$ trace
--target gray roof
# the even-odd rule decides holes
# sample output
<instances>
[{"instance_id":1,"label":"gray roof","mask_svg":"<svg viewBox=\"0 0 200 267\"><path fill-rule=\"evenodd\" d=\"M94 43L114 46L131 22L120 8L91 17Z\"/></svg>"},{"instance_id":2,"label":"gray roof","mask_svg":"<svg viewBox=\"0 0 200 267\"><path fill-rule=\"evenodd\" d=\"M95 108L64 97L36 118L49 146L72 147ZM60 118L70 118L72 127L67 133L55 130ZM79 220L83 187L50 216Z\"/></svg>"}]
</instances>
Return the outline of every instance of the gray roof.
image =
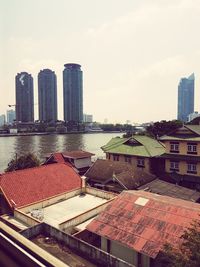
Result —
<instances>
[{"instance_id":1,"label":"gray roof","mask_svg":"<svg viewBox=\"0 0 200 267\"><path fill-rule=\"evenodd\" d=\"M117 161L106 160L98 159L85 174L86 178L104 184L109 181L109 180L114 178L126 189L134 189L146 183L151 181L156 178L154 175L146 173L145 171L141 170L136 170L130 163Z\"/></svg>"},{"instance_id":2,"label":"gray roof","mask_svg":"<svg viewBox=\"0 0 200 267\"><path fill-rule=\"evenodd\" d=\"M170 196L171 197L178 198L189 201L196 202L200 200L200 192L193 190L177 185L170 183L157 179L154 180L146 184L139 187L138 190L143 190L154 193L162 195Z\"/></svg>"}]
</instances>

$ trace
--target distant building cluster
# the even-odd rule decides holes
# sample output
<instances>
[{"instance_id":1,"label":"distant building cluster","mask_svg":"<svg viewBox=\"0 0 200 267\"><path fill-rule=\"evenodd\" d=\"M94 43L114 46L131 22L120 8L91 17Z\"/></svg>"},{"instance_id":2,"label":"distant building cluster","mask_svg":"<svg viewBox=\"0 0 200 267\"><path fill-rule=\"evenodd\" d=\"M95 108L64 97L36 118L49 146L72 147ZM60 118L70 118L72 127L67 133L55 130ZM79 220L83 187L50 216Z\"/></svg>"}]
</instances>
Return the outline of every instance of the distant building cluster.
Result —
<instances>
[{"instance_id":1,"label":"distant building cluster","mask_svg":"<svg viewBox=\"0 0 200 267\"><path fill-rule=\"evenodd\" d=\"M64 64L65 68L63 72L63 87L64 121L67 122L71 121L78 123L83 121L83 76L81 68L81 65L72 63L68 64ZM58 118L57 111L57 80L55 72L49 69L44 69L39 72L38 77L38 99L39 121L44 122L56 122ZM21 72L16 75L16 122L34 122L34 87L33 78L30 73L25 72Z\"/></svg>"}]
</instances>

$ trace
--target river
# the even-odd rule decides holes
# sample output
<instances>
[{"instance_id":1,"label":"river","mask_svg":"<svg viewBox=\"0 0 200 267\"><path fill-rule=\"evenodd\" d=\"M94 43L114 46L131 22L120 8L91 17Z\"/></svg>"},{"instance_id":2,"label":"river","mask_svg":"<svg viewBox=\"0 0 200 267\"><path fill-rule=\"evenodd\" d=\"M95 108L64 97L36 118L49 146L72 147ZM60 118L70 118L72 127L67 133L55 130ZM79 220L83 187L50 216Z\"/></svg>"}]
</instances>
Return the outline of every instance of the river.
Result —
<instances>
[{"instance_id":1,"label":"river","mask_svg":"<svg viewBox=\"0 0 200 267\"><path fill-rule=\"evenodd\" d=\"M0 137L0 173L4 171L7 166L8 162L17 155L26 154L24 153L33 152L42 162L44 159L46 154L54 152L60 152L70 150L78 150L82 149L93 153L98 157L103 157L104 155L100 147L104 145L113 137L122 136L122 133L92 133L88 134L77 134L53 135L31 136L24 136L4 137Z\"/></svg>"}]
</instances>

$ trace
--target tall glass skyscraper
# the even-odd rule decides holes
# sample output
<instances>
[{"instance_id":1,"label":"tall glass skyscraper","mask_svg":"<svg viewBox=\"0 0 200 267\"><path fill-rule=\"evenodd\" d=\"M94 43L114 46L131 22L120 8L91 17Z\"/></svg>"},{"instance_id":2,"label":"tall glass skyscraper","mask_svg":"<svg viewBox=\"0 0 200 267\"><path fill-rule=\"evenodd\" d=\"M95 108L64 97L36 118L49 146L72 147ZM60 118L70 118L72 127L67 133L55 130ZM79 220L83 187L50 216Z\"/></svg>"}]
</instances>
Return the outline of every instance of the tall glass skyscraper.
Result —
<instances>
[{"instance_id":1,"label":"tall glass skyscraper","mask_svg":"<svg viewBox=\"0 0 200 267\"><path fill-rule=\"evenodd\" d=\"M81 65L72 63L70 63L64 65L65 69L63 71L63 87L64 109L64 118L65 122L82 122L83 120L83 89L82 74Z\"/></svg>"},{"instance_id":2,"label":"tall glass skyscraper","mask_svg":"<svg viewBox=\"0 0 200 267\"><path fill-rule=\"evenodd\" d=\"M52 70L48 69L44 69L39 72L38 77L38 89L39 115L39 119L40 121L49 122L55 122L57 119L57 80L56 75Z\"/></svg>"},{"instance_id":3,"label":"tall glass skyscraper","mask_svg":"<svg viewBox=\"0 0 200 267\"><path fill-rule=\"evenodd\" d=\"M188 120L188 115L194 112L194 84L195 78L194 73L187 78L182 78L180 81L178 88L178 117L177 115L178 120L185 122Z\"/></svg>"},{"instance_id":4,"label":"tall glass skyscraper","mask_svg":"<svg viewBox=\"0 0 200 267\"><path fill-rule=\"evenodd\" d=\"M31 75L26 72L22 72L17 74L15 78L16 86L16 121L20 122L33 122L34 120L34 102L33 83L33 79Z\"/></svg>"}]
</instances>

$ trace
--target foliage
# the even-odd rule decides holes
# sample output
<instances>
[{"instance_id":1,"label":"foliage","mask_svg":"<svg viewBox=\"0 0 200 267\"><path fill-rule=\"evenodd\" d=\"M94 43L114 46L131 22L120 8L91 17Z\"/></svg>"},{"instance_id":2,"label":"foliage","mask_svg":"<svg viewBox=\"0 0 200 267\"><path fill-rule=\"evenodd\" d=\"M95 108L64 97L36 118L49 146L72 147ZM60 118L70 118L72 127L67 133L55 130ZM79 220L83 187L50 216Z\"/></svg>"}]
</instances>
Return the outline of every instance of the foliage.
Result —
<instances>
[{"instance_id":1,"label":"foliage","mask_svg":"<svg viewBox=\"0 0 200 267\"><path fill-rule=\"evenodd\" d=\"M30 168L35 167L40 165L40 161L39 160L36 156L31 153L27 153L29 154L23 155L19 157L16 156L16 158L11 160L8 164L8 166L6 170L4 171L9 172L17 170Z\"/></svg>"},{"instance_id":2,"label":"foliage","mask_svg":"<svg viewBox=\"0 0 200 267\"><path fill-rule=\"evenodd\" d=\"M199 125L200 125L200 116L193 119L193 120L186 124Z\"/></svg>"},{"instance_id":3,"label":"foliage","mask_svg":"<svg viewBox=\"0 0 200 267\"><path fill-rule=\"evenodd\" d=\"M167 134L172 131L182 126L182 122L177 120L168 121L162 120L164 121L157 122L147 127L147 132L152 136L156 138L157 137L159 137L165 134Z\"/></svg>"},{"instance_id":4,"label":"foliage","mask_svg":"<svg viewBox=\"0 0 200 267\"><path fill-rule=\"evenodd\" d=\"M179 246L175 248L168 244L165 244L164 249L164 254L162 260L162 261L166 267L200 267L200 221L195 221L183 234L181 237L183 241Z\"/></svg>"}]
</instances>

